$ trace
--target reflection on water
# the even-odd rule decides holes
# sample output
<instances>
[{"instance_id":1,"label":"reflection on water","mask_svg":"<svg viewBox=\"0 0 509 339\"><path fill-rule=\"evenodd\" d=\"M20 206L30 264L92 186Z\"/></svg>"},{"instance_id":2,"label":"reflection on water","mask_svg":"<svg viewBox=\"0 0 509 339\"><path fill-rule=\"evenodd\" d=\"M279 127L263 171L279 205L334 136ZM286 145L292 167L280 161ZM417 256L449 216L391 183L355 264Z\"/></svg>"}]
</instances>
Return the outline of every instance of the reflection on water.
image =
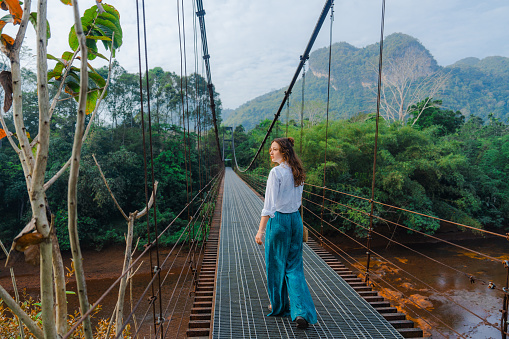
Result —
<instances>
[{"instance_id":1,"label":"reflection on water","mask_svg":"<svg viewBox=\"0 0 509 339\"><path fill-rule=\"evenodd\" d=\"M491 289L487 286L491 281L499 288L505 287L507 270L501 261L494 261L477 254L445 244L421 244L410 246L415 250L429 257L429 259L409 250L394 245L386 249L374 249L380 256L372 257L372 268L380 278L372 278L383 287L380 294L391 300L393 305L399 307L427 333L435 338L446 337L456 338L462 336L466 338L501 338L500 327L503 292L497 289ZM481 239L477 240L462 241L461 245L500 260L509 260L508 249L509 242L504 239ZM365 250L350 254L365 266L366 260ZM474 282L469 278L470 274L475 277ZM432 259L443 263L443 266ZM388 262L394 263L397 267Z\"/></svg>"}]
</instances>

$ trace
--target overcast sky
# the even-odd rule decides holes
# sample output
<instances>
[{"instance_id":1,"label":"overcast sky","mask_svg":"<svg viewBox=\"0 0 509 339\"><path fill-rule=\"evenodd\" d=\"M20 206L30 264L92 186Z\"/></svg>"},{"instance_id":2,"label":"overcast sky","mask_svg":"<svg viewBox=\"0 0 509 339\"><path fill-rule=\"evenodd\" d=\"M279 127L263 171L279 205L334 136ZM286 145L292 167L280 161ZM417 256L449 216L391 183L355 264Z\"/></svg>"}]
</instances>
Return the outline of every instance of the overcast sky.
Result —
<instances>
[{"instance_id":1,"label":"overcast sky","mask_svg":"<svg viewBox=\"0 0 509 339\"><path fill-rule=\"evenodd\" d=\"M213 83L220 94L224 108L234 108L271 90L288 86L294 73L324 4L325 0L203 0ZM398 31L414 36L431 52L441 66L446 66L466 57L483 57L495 55L509 57L509 2L505 0L386 0L385 36ZM179 37L176 1L146 1L148 57L149 68L160 66L165 70L180 73ZM381 0L336 0L333 28L333 42L345 41L357 47L362 47L379 41L381 13ZM137 32L136 25L136 2L132 0L103 0L117 8L120 12L123 31L123 45L117 55L119 63L130 72L138 72ZM50 53L57 55L69 49L67 41L69 29L72 24L72 9L55 0L49 2L49 17L52 33L48 48ZM194 72L193 0L184 0L187 65L187 74ZM312 50L328 45L330 20L327 19ZM93 1L80 1L81 11ZM33 40L33 29L29 28L28 38Z\"/></svg>"}]
</instances>

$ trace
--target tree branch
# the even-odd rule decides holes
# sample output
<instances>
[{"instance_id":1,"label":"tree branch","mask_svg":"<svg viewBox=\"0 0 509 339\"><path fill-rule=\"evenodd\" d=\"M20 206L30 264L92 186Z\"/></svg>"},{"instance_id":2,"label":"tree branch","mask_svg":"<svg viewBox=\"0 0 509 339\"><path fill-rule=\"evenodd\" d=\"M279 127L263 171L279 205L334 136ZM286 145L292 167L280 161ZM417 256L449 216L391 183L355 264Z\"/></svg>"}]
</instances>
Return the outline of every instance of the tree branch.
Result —
<instances>
[{"instance_id":1,"label":"tree branch","mask_svg":"<svg viewBox=\"0 0 509 339\"><path fill-rule=\"evenodd\" d=\"M38 326L21 308L5 289L0 285L0 297L6 304L12 312L14 314L20 318L21 320L27 327L34 336L39 339L44 339L44 334L42 330Z\"/></svg>"},{"instance_id":2,"label":"tree branch","mask_svg":"<svg viewBox=\"0 0 509 339\"><path fill-rule=\"evenodd\" d=\"M158 181L155 181L152 194L149 201L148 205L148 209L149 211L152 206L152 205L154 202L155 196L157 191ZM147 212L147 207L145 207L142 211L136 214L135 218L138 219L144 216Z\"/></svg>"},{"instance_id":3,"label":"tree branch","mask_svg":"<svg viewBox=\"0 0 509 339\"><path fill-rule=\"evenodd\" d=\"M117 208L121 213L122 215L126 220L127 221L129 221L129 219L123 210L118 203L108 184L106 179L99 164L96 159L95 154L92 154L92 156L103 180L105 184L105 185L109 192Z\"/></svg>"},{"instance_id":4,"label":"tree branch","mask_svg":"<svg viewBox=\"0 0 509 339\"><path fill-rule=\"evenodd\" d=\"M82 142L85 141L90 129L92 123L103 99L110 82L111 72L111 67L112 53L111 51L110 56L108 77L106 83L93 112L87 126L83 135ZM71 157L53 177L45 183L44 188L45 192L64 172L70 166L72 157Z\"/></svg>"},{"instance_id":5,"label":"tree branch","mask_svg":"<svg viewBox=\"0 0 509 339\"><path fill-rule=\"evenodd\" d=\"M75 133L72 152L68 186L68 226L70 243L75 267L75 272L81 315L86 314L90 308L88 300L85 278L77 226L77 187L85 121L88 81L88 74L87 61L88 51L86 45L86 38L83 31L77 0L72 0L74 19L74 27L81 51L80 84L80 92ZM90 317L88 316L83 319L83 325L84 335L86 339L93 339Z\"/></svg>"}]
</instances>

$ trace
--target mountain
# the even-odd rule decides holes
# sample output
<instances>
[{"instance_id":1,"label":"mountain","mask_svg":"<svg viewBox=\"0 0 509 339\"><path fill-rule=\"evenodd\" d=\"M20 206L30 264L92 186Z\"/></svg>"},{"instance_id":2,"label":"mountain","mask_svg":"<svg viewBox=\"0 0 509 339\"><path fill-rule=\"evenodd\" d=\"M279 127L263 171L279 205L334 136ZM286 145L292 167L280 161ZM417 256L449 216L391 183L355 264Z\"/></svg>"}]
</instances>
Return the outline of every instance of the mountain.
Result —
<instances>
[{"instance_id":1,"label":"mountain","mask_svg":"<svg viewBox=\"0 0 509 339\"><path fill-rule=\"evenodd\" d=\"M384 39L384 68L392 60L396 60L410 50L418 51L426 61L428 72L445 72L449 74L449 79L445 84L442 91L434 97L443 101L443 108L460 111L466 116L473 114L486 120L489 114L493 113L495 117L505 120L509 117L509 58L496 56L479 59L471 57L463 59L447 67L440 67L431 54L417 39L403 33L393 33ZM359 49L345 42L332 44L331 85L329 115L331 119L349 118L360 113L370 113L376 111L376 96L379 47L379 42ZM324 116L325 104L327 97L328 47L315 50L311 53L305 78L305 110L305 119L319 119ZM263 95L245 103L233 111L224 120L224 124L230 126L242 125L247 129L251 129L263 119L272 119L282 101L286 87ZM285 118L299 120L301 107L302 77L295 84L290 100L289 110L285 109L281 115L281 122L287 122Z\"/></svg>"}]
</instances>

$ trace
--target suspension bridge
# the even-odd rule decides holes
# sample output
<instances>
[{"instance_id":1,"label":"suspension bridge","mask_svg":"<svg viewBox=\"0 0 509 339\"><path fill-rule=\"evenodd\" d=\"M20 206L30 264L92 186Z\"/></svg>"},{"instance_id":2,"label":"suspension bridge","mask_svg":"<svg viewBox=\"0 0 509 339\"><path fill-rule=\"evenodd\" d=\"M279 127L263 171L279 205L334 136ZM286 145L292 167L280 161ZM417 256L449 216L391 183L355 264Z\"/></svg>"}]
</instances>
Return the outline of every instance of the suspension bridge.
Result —
<instances>
[{"instance_id":1,"label":"suspension bridge","mask_svg":"<svg viewBox=\"0 0 509 339\"><path fill-rule=\"evenodd\" d=\"M124 331L129 325L131 337L176 338L184 337L223 338L417 338L426 335L410 318L408 310L391 306L391 302L376 290L387 281L370 267L370 261L376 255L405 273L404 269L379 254L369 244L374 234L387 238L388 242L400 244L375 229L374 219L441 241L442 239L413 230L402 224L374 213L374 206L379 205L394 209L399 213L410 213L470 230L475 228L383 203L374 199L380 93L383 49L383 36L385 0L382 4L377 110L373 172L373 188L370 197L355 196L346 192L335 191L327 187L326 176L327 158L324 159L324 172L322 186L306 184L303 200L304 223L310 233L310 238L304 246L304 270L318 314L318 323L305 330L297 329L288 317L269 317L263 246L257 246L254 240L263 204L261 195L266 178L250 171L259 164L257 160L266 145L299 76L303 70L318 33L327 17L331 18L329 57L328 94L330 90L330 76L333 11L333 0L326 1L294 75L270 126L253 159L244 170L237 163L234 137L224 139L221 147L205 26L205 11L201 0L196 0L195 14L198 20L210 102L206 113L210 113L213 127L211 133L216 149L205 151L216 154L216 165L207 164L208 172L199 174L200 188L198 192L188 191L187 204L171 223L159 231L155 226L156 238L148 241L144 251L135 258L122 274L75 324L63 338L72 338L84 319L90 315L109 293L114 293L123 277L131 275L144 256L156 256L156 264L152 264L151 278L143 292L135 296L130 309L120 323L116 323L115 338L124 337ZM354 239L367 253L367 264L359 263L323 233L324 225L349 238L334 222L323 217L325 211L366 230L369 239L366 244ZM445 263L437 263L455 271L458 276L488 286L500 295L501 312L500 321L495 323L484 314L477 314L455 300L447 299L486 325L499 330L503 339L507 334L508 286L501 287L466 270L451 267ZM172 249L164 257L158 251L158 239L174 225L178 217L188 221ZM362 225L339 214L331 207L337 204L366 216L368 222ZM186 263L180 272L173 288L167 286L178 255L184 257ZM501 259L448 242L449 246L455 246L502 265L509 275L509 263ZM424 321L432 327L439 322L447 331L443 336L467 337L435 316L433 322ZM192 151L186 140L184 90L181 86L182 100L182 120L186 161ZM341 202L341 195L367 203L364 210ZM233 155L233 169L225 166L225 146L229 141ZM489 236L506 238L506 235L475 229ZM186 179L192 181L192 172L186 163ZM420 306L402 292L400 297ZM187 138L189 138L189 111L187 113ZM179 37L184 27L179 18ZM181 62L186 58L182 54L183 49L181 40ZM423 282L432 291L439 291ZM329 120L327 100L327 126Z\"/></svg>"}]
</instances>

